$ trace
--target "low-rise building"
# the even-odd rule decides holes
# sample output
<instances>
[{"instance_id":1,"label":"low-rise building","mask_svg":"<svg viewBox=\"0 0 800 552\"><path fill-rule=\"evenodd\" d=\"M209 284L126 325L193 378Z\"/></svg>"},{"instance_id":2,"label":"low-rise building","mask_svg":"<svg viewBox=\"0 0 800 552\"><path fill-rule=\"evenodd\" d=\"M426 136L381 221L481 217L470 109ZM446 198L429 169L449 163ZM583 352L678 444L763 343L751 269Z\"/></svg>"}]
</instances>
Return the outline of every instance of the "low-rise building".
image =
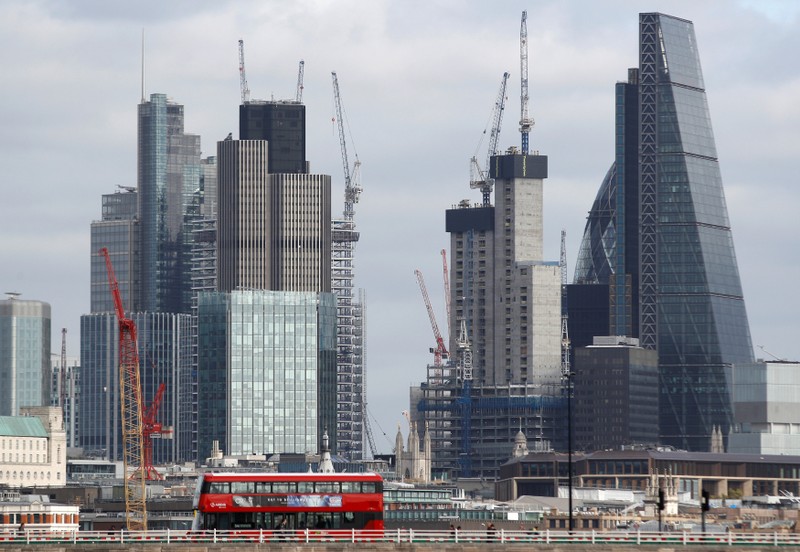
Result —
<instances>
[{"instance_id":1,"label":"low-rise building","mask_svg":"<svg viewBox=\"0 0 800 552\"><path fill-rule=\"evenodd\" d=\"M64 430L62 412L59 407L21 407L22 416L0 416L0 485L16 488L25 487L46 487L63 486L66 482L66 435Z\"/></svg>"},{"instance_id":2,"label":"low-rise building","mask_svg":"<svg viewBox=\"0 0 800 552\"><path fill-rule=\"evenodd\" d=\"M79 527L79 506L52 503L47 495L20 495L14 491L0 493L0 533L5 532L24 530L65 531L77 531Z\"/></svg>"}]
</instances>

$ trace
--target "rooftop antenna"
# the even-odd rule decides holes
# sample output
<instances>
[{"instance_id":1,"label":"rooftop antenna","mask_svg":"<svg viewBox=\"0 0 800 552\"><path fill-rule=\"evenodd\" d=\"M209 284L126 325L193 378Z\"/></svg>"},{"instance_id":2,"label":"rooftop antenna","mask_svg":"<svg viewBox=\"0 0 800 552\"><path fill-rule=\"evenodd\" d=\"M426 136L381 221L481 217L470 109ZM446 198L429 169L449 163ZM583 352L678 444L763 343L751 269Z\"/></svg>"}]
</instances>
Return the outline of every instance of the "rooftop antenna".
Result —
<instances>
[{"instance_id":1,"label":"rooftop antenna","mask_svg":"<svg viewBox=\"0 0 800 552\"><path fill-rule=\"evenodd\" d=\"M145 103L145 43L144 28L142 29L141 48L141 103Z\"/></svg>"}]
</instances>

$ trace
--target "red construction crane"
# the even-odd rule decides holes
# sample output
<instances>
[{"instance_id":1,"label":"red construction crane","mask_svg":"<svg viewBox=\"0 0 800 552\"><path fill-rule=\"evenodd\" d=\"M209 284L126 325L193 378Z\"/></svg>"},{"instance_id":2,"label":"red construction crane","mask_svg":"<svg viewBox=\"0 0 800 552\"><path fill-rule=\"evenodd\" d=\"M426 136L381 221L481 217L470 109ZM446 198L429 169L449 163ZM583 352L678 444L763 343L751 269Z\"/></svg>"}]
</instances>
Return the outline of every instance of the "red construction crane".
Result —
<instances>
[{"instance_id":1,"label":"red construction crane","mask_svg":"<svg viewBox=\"0 0 800 552\"><path fill-rule=\"evenodd\" d=\"M415 270L415 274L417 278L423 297L429 317L437 345L435 349L431 349L434 355L434 366L441 366L443 359L447 358L449 354L445 346L444 341L438 327L433 311L429 296L426 289L423 276L420 270Z\"/></svg>"},{"instance_id":2,"label":"red construction crane","mask_svg":"<svg viewBox=\"0 0 800 552\"><path fill-rule=\"evenodd\" d=\"M156 418L162 401L165 389L165 384L161 383L152 401L149 406L145 408L142 415L143 459L141 466L131 477L138 477L139 470L144 470L146 480L163 480L164 478L155 468L152 463L153 455L153 437L157 436L161 436L163 428L161 423L157 422Z\"/></svg>"},{"instance_id":3,"label":"red construction crane","mask_svg":"<svg viewBox=\"0 0 800 552\"><path fill-rule=\"evenodd\" d=\"M119 327L119 385L122 429L123 457L125 473L131 468L142 467L143 435L141 389L139 367L139 359L137 339L137 330L133 320L126 317L118 284L107 248L102 248L99 253L104 256ZM147 530L146 497L146 487L145 470L138 469L134 473L136 477L124 477L124 486L126 506L126 525L129 530Z\"/></svg>"}]
</instances>

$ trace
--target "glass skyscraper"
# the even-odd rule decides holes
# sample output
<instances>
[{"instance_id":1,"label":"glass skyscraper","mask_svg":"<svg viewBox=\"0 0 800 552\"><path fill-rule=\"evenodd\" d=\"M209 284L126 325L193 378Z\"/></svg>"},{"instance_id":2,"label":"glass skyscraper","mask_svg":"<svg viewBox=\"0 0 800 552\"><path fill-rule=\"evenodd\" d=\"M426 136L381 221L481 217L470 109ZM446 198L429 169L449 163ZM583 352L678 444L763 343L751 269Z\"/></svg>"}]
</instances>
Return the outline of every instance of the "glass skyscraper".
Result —
<instances>
[{"instance_id":1,"label":"glass skyscraper","mask_svg":"<svg viewBox=\"0 0 800 552\"><path fill-rule=\"evenodd\" d=\"M138 187L140 234L140 299L137 306L139 311L174 312L190 312L191 306L190 252L191 236L186 226L191 216L192 207L196 211L197 191L200 187L201 166L200 136L184 133L184 106L168 100L165 94L151 94L150 100L138 105Z\"/></svg>"},{"instance_id":2,"label":"glass skyscraper","mask_svg":"<svg viewBox=\"0 0 800 552\"><path fill-rule=\"evenodd\" d=\"M20 407L33 406L46 406L50 404L51 306L45 302L19 299L17 293L8 293L8 298L0 302L0 416L20 416Z\"/></svg>"},{"instance_id":3,"label":"glass skyscraper","mask_svg":"<svg viewBox=\"0 0 800 552\"><path fill-rule=\"evenodd\" d=\"M660 438L663 443L690 450L709 450L713 428L718 425L726 436L732 422L730 366L753 361L752 346L693 25L690 21L658 13L639 14L639 67L628 71L628 81L616 85L616 158L602 184L589 215L576 267L575 284L606 284L609 288L609 334L639 337L643 347L658 350L660 385Z\"/></svg>"},{"instance_id":4,"label":"glass skyscraper","mask_svg":"<svg viewBox=\"0 0 800 552\"><path fill-rule=\"evenodd\" d=\"M119 328L115 313L97 313L81 316L81 415L79 419L79 443L88 455L122 460L122 438L120 417L119 374ZM158 411L157 420L165 428L178 428L180 396L191 367L190 315L165 313L129 313L137 328L138 349L140 362L139 366L144 407L151 404L161 383L165 383L165 392ZM182 455L189 445L181 440L188 437L174 430L167 438L153 439L153 462L159 464L187 459Z\"/></svg>"},{"instance_id":5,"label":"glass skyscraper","mask_svg":"<svg viewBox=\"0 0 800 552\"><path fill-rule=\"evenodd\" d=\"M200 462L209 455L213 441L218 440L226 454L237 455L256 453L313 453L320 450L322 432L326 428L330 431L336 424L336 302L332 293L294 292L255 290L243 291L201 293L199 300L198 331L199 375L198 396L198 452Z\"/></svg>"}]
</instances>

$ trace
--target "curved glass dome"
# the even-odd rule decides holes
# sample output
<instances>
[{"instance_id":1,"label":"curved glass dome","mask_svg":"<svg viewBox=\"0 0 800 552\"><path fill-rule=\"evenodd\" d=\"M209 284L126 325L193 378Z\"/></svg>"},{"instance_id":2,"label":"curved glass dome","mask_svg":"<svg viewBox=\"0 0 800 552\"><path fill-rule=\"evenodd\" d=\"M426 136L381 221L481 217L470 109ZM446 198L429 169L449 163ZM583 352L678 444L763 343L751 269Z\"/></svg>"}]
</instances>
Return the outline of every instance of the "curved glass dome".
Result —
<instances>
[{"instance_id":1,"label":"curved glass dome","mask_svg":"<svg viewBox=\"0 0 800 552\"><path fill-rule=\"evenodd\" d=\"M616 208L615 193L616 165L614 162L605 176L588 216L577 259L573 283L578 284L608 284L613 271L612 260L615 253L616 233L614 218Z\"/></svg>"}]
</instances>

